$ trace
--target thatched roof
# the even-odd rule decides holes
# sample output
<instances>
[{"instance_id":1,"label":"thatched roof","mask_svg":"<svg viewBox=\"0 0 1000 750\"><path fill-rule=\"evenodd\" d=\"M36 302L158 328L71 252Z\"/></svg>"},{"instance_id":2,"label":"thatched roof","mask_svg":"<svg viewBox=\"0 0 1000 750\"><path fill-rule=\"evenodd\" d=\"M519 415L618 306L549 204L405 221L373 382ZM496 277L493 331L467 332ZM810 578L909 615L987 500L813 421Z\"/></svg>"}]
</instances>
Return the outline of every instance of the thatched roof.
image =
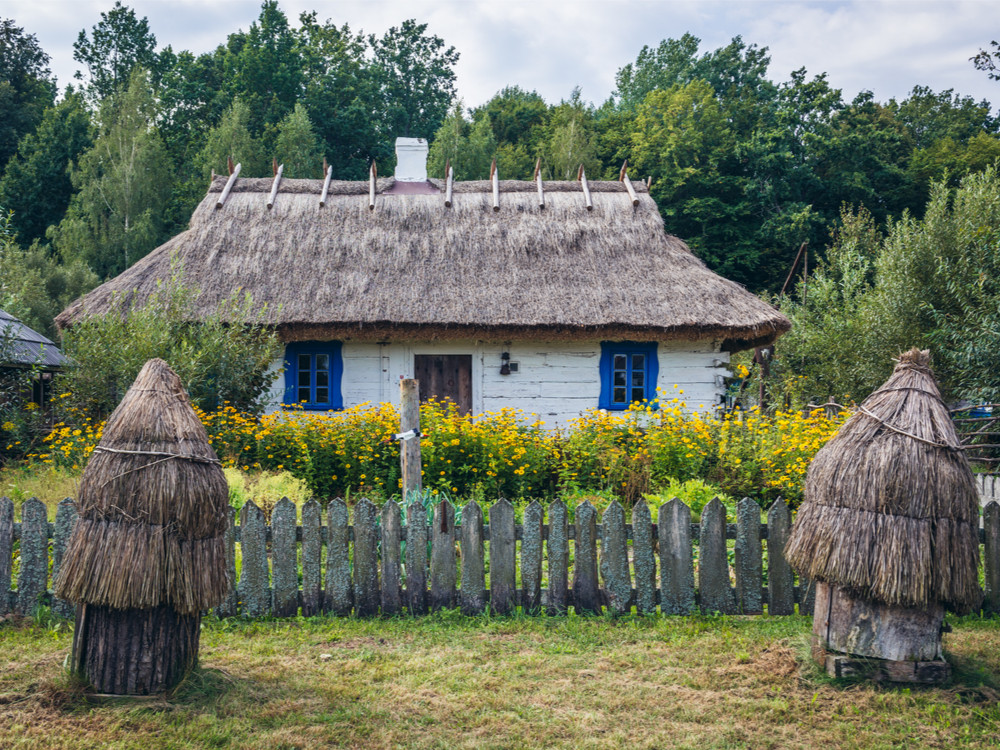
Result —
<instances>
[{"instance_id":1,"label":"thatched roof","mask_svg":"<svg viewBox=\"0 0 1000 750\"><path fill-rule=\"evenodd\" d=\"M147 609L167 603L182 614L194 614L220 603L228 587L223 539L228 511L228 488L221 466L176 374L160 359L149 360L106 424L102 437L81 478L77 502L79 518L70 538L55 587L60 598L122 609Z\"/></svg>"},{"instance_id":2,"label":"thatched roof","mask_svg":"<svg viewBox=\"0 0 1000 750\"><path fill-rule=\"evenodd\" d=\"M545 182L545 208L539 208L536 182L501 181L499 211L494 211L491 182L455 182L453 206L446 208L442 183L432 180L416 195L410 185L379 179L375 210L369 210L369 182L332 182L325 207L320 206L321 180L283 180L273 208L266 208L272 179L240 178L221 208L215 208L227 179L217 176L185 231L66 309L56 320L60 327L69 326L83 314L109 312L116 294L140 301L155 291L157 282L171 278L171 256L179 257L187 283L200 289L197 310L206 315L237 289L249 291L257 304L266 305L265 321L279 326L285 340L344 337L374 339L415 332L431 337L506 338L534 333L560 337L629 336L725 340L731 350L771 341L791 326L786 318L744 288L709 271L680 240L667 234L657 207L642 184L636 184L639 204L634 207L622 182L590 182L594 210L587 211L580 182Z\"/></svg>"},{"instance_id":3,"label":"thatched roof","mask_svg":"<svg viewBox=\"0 0 1000 750\"><path fill-rule=\"evenodd\" d=\"M890 379L867 399L814 458L807 473L804 502L799 511L786 550L786 557L797 570L813 579L840 585L858 596L895 605L920 607L939 602L961 613L978 606L981 596L978 580L979 540L979 504L974 478L947 409L942 400L929 365L929 352L914 349L902 355Z\"/></svg>"}]
</instances>

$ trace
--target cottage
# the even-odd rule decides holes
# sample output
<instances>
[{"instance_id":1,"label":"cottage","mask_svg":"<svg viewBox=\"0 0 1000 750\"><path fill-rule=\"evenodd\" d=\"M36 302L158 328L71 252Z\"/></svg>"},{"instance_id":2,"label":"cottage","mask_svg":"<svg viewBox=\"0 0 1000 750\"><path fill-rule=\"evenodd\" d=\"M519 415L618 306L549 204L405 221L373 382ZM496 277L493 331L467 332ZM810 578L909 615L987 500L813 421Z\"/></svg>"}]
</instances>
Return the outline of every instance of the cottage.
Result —
<instances>
[{"instance_id":1,"label":"cottage","mask_svg":"<svg viewBox=\"0 0 1000 750\"><path fill-rule=\"evenodd\" d=\"M319 410L340 409L368 401L398 401L398 379L416 377L421 381L421 397L449 397L467 414L512 407L537 414L551 426L562 424L588 408L625 409L632 401L655 398L658 385L670 394L677 385L692 408L710 409L722 400L730 352L769 343L791 326L785 317L742 287L709 271L680 240L667 234L658 210L643 184L627 180L588 182L583 173L578 181L500 181L495 170L490 180L458 182L426 178L426 142L399 138L396 177L350 181L282 179L280 168L273 179L216 176L192 218L190 228L66 309L56 321L63 328L86 313L106 313L116 293L140 301L171 275L172 258L179 258L186 282L201 289L197 304L206 314L237 289L248 290L287 343L272 401Z\"/></svg>"},{"instance_id":2,"label":"cottage","mask_svg":"<svg viewBox=\"0 0 1000 750\"><path fill-rule=\"evenodd\" d=\"M48 338L25 325L21 321L0 309L0 377L11 377L19 384L23 383L23 396L42 406L47 404L51 395L51 384L54 374L62 370L67 361L57 346ZM30 377L30 393L24 377ZM19 385L16 390L22 390Z\"/></svg>"}]
</instances>

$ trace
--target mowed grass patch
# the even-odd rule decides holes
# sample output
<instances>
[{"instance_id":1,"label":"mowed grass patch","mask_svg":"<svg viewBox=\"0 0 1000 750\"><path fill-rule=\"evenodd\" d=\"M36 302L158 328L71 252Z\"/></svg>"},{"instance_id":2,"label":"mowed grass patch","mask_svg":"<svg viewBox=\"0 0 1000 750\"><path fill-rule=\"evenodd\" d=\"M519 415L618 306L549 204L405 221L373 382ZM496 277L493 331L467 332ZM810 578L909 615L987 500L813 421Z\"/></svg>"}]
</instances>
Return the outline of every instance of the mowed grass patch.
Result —
<instances>
[{"instance_id":1,"label":"mowed grass patch","mask_svg":"<svg viewBox=\"0 0 1000 750\"><path fill-rule=\"evenodd\" d=\"M419 619L362 620L323 618L293 621L206 621L202 634L201 666L170 699L151 705L89 705L62 673L62 661L70 646L70 628L28 623L0 625L0 746L18 748L162 747L313 748L327 747L502 748L547 747L800 748L995 747L1000 740L996 674L1000 674L1000 621L960 620L944 639L950 657L958 667L956 681L943 688L909 688L835 683L803 659L811 620L807 618L643 617L472 618L446 613Z\"/></svg>"}]
</instances>

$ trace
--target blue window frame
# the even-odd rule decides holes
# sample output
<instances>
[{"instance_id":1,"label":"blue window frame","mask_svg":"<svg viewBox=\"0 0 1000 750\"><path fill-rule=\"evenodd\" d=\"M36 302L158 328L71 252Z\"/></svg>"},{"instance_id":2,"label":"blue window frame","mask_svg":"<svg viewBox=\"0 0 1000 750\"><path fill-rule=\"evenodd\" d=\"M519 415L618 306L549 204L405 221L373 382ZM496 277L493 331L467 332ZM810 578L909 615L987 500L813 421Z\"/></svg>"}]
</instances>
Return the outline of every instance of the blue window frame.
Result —
<instances>
[{"instance_id":1,"label":"blue window frame","mask_svg":"<svg viewBox=\"0 0 1000 750\"><path fill-rule=\"evenodd\" d=\"M625 410L634 402L647 400L651 402L655 401L658 371L657 342L602 342L600 365L601 389L599 407L608 410Z\"/></svg>"},{"instance_id":2,"label":"blue window frame","mask_svg":"<svg viewBox=\"0 0 1000 750\"><path fill-rule=\"evenodd\" d=\"M285 388L284 405L296 404L307 410L334 410L343 408L341 385L343 373L343 362L341 354L341 342L336 341L324 342L294 342L286 345L284 366L285 370Z\"/></svg>"}]
</instances>

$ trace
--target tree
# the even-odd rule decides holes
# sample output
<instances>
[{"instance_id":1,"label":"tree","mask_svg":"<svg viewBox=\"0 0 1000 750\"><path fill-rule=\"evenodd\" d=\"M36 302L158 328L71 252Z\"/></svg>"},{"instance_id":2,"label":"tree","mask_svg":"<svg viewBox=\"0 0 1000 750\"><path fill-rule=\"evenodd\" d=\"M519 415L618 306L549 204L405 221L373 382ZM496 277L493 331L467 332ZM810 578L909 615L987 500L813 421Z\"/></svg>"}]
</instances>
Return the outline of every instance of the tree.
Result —
<instances>
[{"instance_id":1,"label":"tree","mask_svg":"<svg viewBox=\"0 0 1000 750\"><path fill-rule=\"evenodd\" d=\"M568 180L575 179L582 164L593 179L599 176L600 164L596 156L593 109L583 103L580 90L576 87L569 98L553 109L550 122L551 134L545 146L545 160L547 171L553 179Z\"/></svg>"},{"instance_id":2,"label":"tree","mask_svg":"<svg viewBox=\"0 0 1000 750\"><path fill-rule=\"evenodd\" d=\"M993 40L990 44L992 51L981 48L977 54L970 59L974 64L976 69L987 73L988 77L993 80L1000 80L1000 42Z\"/></svg>"},{"instance_id":3,"label":"tree","mask_svg":"<svg viewBox=\"0 0 1000 750\"><path fill-rule=\"evenodd\" d=\"M162 241L163 211L171 192L173 169L163 144L155 128L156 111L146 71L136 68L127 89L106 102L101 113L102 127L93 147L82 155L71 177L78 192L71 201L66 217L51 234L54 244L65 260L81 258L102 278L116 276Z\"/></svg>"},{"instance_id":4,"label":"tree","mask_svg":"<svg viewBox=\"0 0 1000 750\"><path fill-rule=\"evenodd\" d=\"M492 160L497 154L497 144L488 120L484 117L474 124L470 124L464 117L460 100L454 106L436 134L428 154L428 175L441 179L445 178L445 167L449 160L457 180L488 179Z\"/></svg>"},{"instance_id":5,"label":"tree","mask_svg":"<svg viewBox=\"0 0 1000 750\"><path fill-rule=\"evenodd\" d=\"M227 160L231 157L235 163L241 163L241 174L248 176L259 176L264 174L267 168L261 144L250 133L248 128L250 113L248 105L238 98L223 115L219 124L206 135L205 144L196 159L199 170L206 178L213 169L216 173L223 174L227 172Z\"/></svg>"},{"instance_id":6,"label":"tree","mask_svg":"<svg viewBox=\"0 0 1000 750\"><path fill-rule=\"evenodd\" d=\"M297 103L293 111L279 124L275 146L275 155L279 164L284 164L284 176L291 178L317 178L322 176L322 154L310 120L305 108L301 103Z\"/></svg>"},{"instance_id":7,"label":"tree","mask_svg":"<svg viewBox=\"0 0 1000 750\"><path fill-rule=\"evenodd\" d=\"M50 57L41 49L34 34L24 34L23 28L17 27L12 19L0 19L0 170L5 165L14 153L21 138L33 131L41 120L44 112L54 102L55 84L48 67Z\"/></svg>"},{"instance_id":8,"label":"tree","mask_svg":"<svg viewBox=\"0 0 1000 750\"><path fill-rule=\"evenodd\" d=\"M374 73L378 88L383 132L384 137L409 137L432 138L442 123L455 96L455 76L454 67L460 56L453 46L448 48L440 37L426 34L427 24L418 24L411 18L398 27L392 26L380 39L370 34L369 41L374 55Z\"/></svg>"},{"instance_id":9,"label":"tree","mask_svg":"<svg viewBox=\"0 0 1000 750\"><path fill-rule=\"evenodd\" d=\"M46 111L36 131L23 138L14 157L9 161L0 181L0 205L14 212L11 225L22 245L27 246L35 240L44 238L47 227L58 223L65 213L73 191L70 173L81 153L92 145L92 129L89 115L79 94L70 92L61 102Z\"/></svg>"},{"instance_id":10,"label":"tree","mask_svg":"<svg viewBox=\"0 0 1000 750\"><path fill-rule=\"evenodd\" d=\"M87 98L95 107L129 83L131 74L137 66L153 72L156 67L156 38L151 32L146 18L139 19L131 8L122 4L121 0L116 0L114 7L108 13L101 13L101 20L93 27L89 36L85 29L80 31L77 39L73 46L75 60L87 67L87 77L85 87ZM84 80L83 72L77 71L76 76L80 81Z\"/></svg>"}]
</instances>

